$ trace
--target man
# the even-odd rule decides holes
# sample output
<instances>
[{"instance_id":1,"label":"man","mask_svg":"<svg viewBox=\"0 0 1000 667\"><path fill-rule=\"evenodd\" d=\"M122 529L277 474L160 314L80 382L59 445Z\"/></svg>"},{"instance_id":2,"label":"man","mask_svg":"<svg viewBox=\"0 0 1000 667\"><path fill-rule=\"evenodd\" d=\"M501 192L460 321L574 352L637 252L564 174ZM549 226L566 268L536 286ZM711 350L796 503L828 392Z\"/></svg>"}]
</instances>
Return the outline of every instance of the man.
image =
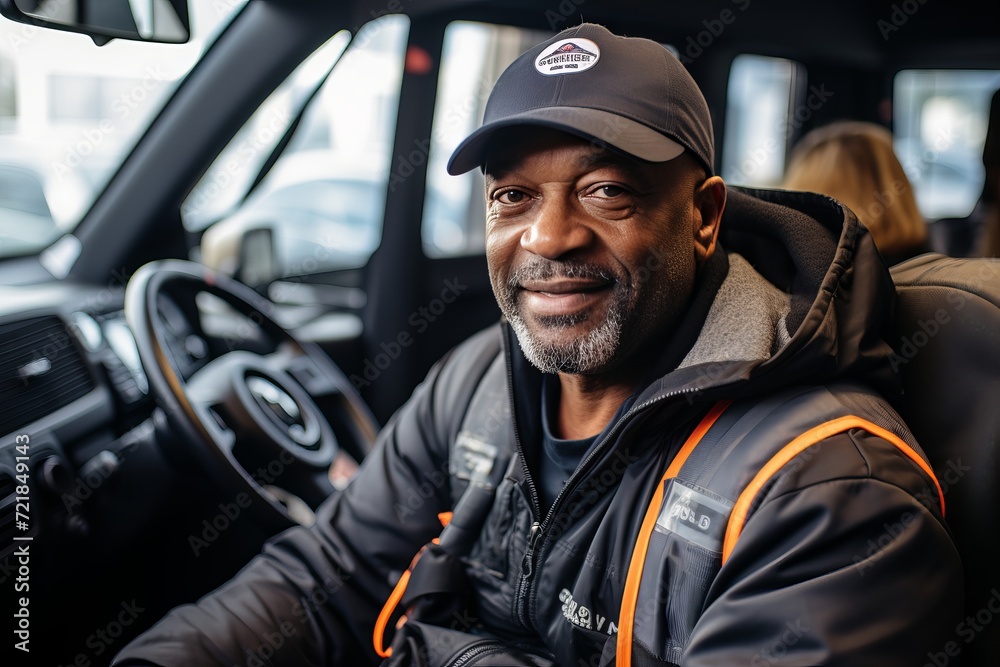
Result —
<instances>
[{"instance_id":1,"label":"man","mask_svg":"<svg viewBox=\"0 0 1000 667\"><path fill-rule=\"evenodd\" d=\"M893 285L865 229L833 200L803 193L729 191L714 171L713 137L707 103L679 61L656 42L619 37L585 23L526 52L504 72L490 96L484 125L458 147L448 167L453 174L481 167L486 177L487 251L491 281L506 322L472 338L441 361L387 427L354 483L320 509L315 527L292 529L278 537L231 582L195 605L181 607L123 651L116 665L349 665L378 663L377 651L395 664L602 665L606 664L761 665L917 665L948 642L961 614L961 567L943 520L936 480L899 418L875 391L893 391L887 335ZM407 574L413 556L440 533Z\"/></svg>"}]
</instances>

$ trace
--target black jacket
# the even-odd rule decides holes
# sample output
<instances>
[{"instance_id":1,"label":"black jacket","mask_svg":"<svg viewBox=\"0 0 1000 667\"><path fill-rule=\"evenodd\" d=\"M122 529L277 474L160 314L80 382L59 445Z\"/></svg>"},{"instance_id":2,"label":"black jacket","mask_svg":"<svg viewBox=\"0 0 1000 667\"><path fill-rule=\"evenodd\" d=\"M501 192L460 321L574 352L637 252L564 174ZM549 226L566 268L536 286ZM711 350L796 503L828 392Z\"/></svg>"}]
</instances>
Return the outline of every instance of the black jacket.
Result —
<instances>
[{"instance_id":1,"label":"black jacket","mask_svg":"<svg viewBox=\"0 0 1000 667\"><path fill-rule=\"evenodd\" d=\"M539 439L541 376L525 360L507 327L489 329L443 358L388 425L354 483L320 507L315 527L291 529L277 537L232 581L195 604L178 608L119 654L117 664L244 665L255 656L283 665L377 665L371 638L375 617L414 554L442 530L437 514L453 509L475 468L475 453L495 446L503 465L490 511L463 562L470 596L450 622L453 629L491 633L563 665L600 665L612 656L623 584L642 517L659 477L701 416L719 399L734 399L746 415L765 397L820 394L873 415L891 412L879 397L897 391L887 356L894 288L868 234L853 215L828 198L800 193L730 190L721 243L730 254L710 262L685 319L623 417L608 428L544 515L530 475ZM695 665L919 665L948 642L961 616L961 565L935 502L928 502L929 476L883 439L854 429L827 439L783 467L758 498L729 560L717 572L686 552L661 555L675 573L636 632L637 653L650 660ZM792 428L811 404L790 398L768 408L773 432ZM700 586L702 605L683 611L691 622L667 628L670 599L691 600L683 586ZM477 392L475 432L463 430L470 404Z\"/></svg>"}]
</instances>

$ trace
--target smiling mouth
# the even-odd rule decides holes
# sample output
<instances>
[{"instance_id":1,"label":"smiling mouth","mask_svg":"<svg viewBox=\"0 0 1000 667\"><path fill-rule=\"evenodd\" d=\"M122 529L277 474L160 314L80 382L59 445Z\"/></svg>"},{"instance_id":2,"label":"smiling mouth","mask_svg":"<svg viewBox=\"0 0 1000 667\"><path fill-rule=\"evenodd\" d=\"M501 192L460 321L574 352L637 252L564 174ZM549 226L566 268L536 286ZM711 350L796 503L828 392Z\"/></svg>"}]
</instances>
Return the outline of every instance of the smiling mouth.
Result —
<instances>
[{"instance_id":1,"label":"smiling mouth","mask_svg":"<svg viewBox=\"0 0 1000 667\"><path fill-rule=\"evenodd\" d=\"M611 293L614 283L610 281L603 281L572 279L559 279L555 280L533 281L524 283L520 287L523 296L522 303L531 314L541 317L566 316L579 314L583 310L592 306L595 302Z\"/></svg>"}]
</instances>

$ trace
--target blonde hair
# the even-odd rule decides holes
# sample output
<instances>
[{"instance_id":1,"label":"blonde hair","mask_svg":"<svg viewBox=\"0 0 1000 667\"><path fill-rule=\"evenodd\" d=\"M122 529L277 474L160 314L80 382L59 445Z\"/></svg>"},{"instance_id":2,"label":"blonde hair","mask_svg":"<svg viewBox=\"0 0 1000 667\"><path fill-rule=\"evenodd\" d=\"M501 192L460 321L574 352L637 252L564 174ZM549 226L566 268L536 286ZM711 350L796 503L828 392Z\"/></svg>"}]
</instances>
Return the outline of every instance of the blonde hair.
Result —
<instances>
[{"instance_id":1,"label":"blonde hair","mask_svg":"<svg viewBox=\"0 0 1000 667\"><path fill-rule=\"evenodd\" d=\"M835 198L851 209L870 231L877 247L883 255L905 253L923 245L927 238L927 225L920 213L909 181L893 149L891 131L874 123L843 121L824 126L806 134L793 150L783 185L785 189L817 192Z\"/></svg>"}]
</instances>

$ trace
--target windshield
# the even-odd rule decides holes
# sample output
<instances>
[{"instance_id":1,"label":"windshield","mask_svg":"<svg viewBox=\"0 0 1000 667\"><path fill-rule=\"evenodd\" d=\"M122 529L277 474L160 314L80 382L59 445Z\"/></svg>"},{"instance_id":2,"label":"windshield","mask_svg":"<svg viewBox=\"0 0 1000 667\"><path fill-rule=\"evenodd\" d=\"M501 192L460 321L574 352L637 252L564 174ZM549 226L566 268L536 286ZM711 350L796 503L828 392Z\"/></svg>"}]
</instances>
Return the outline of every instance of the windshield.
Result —
<instances>
[{"instance_id":1,"label":"windshield","mask_svg":"<svg viewBox=\"0 0 1000 667\"><path fill-rule=\"evenodd\" d=\"M191 40L185 44L158 44L116 40L100 48L84 35L41 29L0 18L0 257L35 254L74 229L182 78L191 69L210 42L246 0L229 0L225 2L191 3Z\"/></svg>"}]
</instances>

